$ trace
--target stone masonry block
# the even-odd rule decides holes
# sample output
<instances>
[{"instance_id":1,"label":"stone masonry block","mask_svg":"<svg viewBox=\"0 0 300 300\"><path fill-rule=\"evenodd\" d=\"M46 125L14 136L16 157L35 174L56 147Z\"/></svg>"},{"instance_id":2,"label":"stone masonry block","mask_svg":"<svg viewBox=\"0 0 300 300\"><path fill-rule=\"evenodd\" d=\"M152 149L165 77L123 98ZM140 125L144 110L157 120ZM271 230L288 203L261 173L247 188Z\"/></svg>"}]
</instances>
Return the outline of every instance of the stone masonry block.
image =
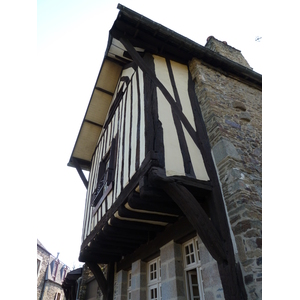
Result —
<instances>
[{"instance_id":1,"label":"stone masonry block","mask_svg":"<svg viewBox=\"0 0 300 300\"><path fill-rule=\"evenodd\" d=\"M167 281L162 283L162 298L165 299L176 299L181 296L184 297L185 295L184 281L177 279L179 280L175 280Z\"/></svg>"},{"instance_id":2,"label":"stone masonry block","mask_svg":"<svg viewBox=\"0 0 300 300\"><path fill-rule=\"evenodd\" d=\"M219 142L213 146L212 151L216 164L218 164L224 159L228 157L232 157L232 158L237 160L241 160L241 158L233 144L228 140L224 138L221 138Z\"/></svg>"},{"instance_id":3,"label":"stone masonry block","mask_svg":"<svg viewBox=\"0 0 300 300\"><path fill-rule=\"evenodd\" d=\"M161 261L167 261L171 259L177 258L181 258L181 246L175 243L174 242L173 240L165 245L160 249L161 259Z\"/></svg>"}]
</instances>

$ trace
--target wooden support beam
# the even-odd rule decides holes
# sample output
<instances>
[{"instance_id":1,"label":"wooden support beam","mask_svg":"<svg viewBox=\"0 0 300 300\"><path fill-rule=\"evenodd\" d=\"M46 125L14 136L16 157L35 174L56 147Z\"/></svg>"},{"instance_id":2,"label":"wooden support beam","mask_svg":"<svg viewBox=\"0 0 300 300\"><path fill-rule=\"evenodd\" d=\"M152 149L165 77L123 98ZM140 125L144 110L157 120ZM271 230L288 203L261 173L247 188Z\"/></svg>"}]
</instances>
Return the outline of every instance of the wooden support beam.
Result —
<instances>
[{"instance_id":1,"label":"wooden support beam","mask_svg":"<svg viewBox=\"0 0 300 300\"><path fill-rule=\"evenodd\" d=\"M94 275L99 287L101 290L103 294L104 298L108 300L108 283L101 269L97 263L91 262L86 262L87 265Z\"/></svg>"},{"instance_id":2,"label":"wooden support beam","mask_svg":"<svg viewBox=\"0 0 300 300\"><path fill-rule=\"evenodd\" d=\"M76 158L74 158L73 156L72 161L80 177L86 188L87 190L88 186L88 181L85 176L82 170L82 169L79 164Z\"/></svg>"},{"instance_id":3,"label":"wooden support beam","mask_svg":"<svg viewBox=\"0 0 300 300\"><path fill-rule=\"evenodd\" d=\"M222 241L220 236L218 232L215 228L205 212L201 206L192 194L183 186L179 184L174 182L162 184L162 188L174 201L180 208L193 226L197 231L201 239L210 253L217 262L220 262L226 260L226 254L224 250Z\"/></svg>"},{"instance_id":4,"label":"wooden support beam","mask_svg":"<svg viewBox=\"0 0 300 300\"><path fill-rule=\"evenodd\" d=\"M117 271L130 268L131 264L134 260L140 259L143 260L147 258L160 248L167 243L172 240L176 240L180 239L190 233L195 231L195 230L187 218L183 217L176 222L172 225L168 226L163 232L157 234L157 235L154 239L143 245L139 248L133 253L129 254L117 264Z\"/></svg>"},{"instance_id":5,"label":"wooden support beam","mask_svg":"<svg viewBox=\"0 0 300 300\"><path fill-rule=\"evenodd\" d=\"M109 262L107 268L107 300L113 300L114 296L114 279L115 263L113 262ZM105 300L105 298L103 299Z\"/></svg>"},{"instance_id":6,"label":"wooden support beam","mask_svg":"<svg viewBox=\"0 0 300 300\"><path fill-rule=\"evenodd\" d=\"M224 230L219 233L214 224L209 218L199 203L186 187L177 183L172 179L162 176L163 172L157 168L152 168L149 174L149 181L164 190L174 201L180 208L196 230L204 244L212 256L217 262L221 280L224 291L225 299L238 300L243 300L247 298L240 268L238 263L235 262L234 255L231 242L231 238L229 234L225 235ZM220 227L222 223L224 227L229 225L224 222L224 216L219 219L217 225ZM211 201L216 201L214 193L212 191Z\"/></svg>"}]
</instances>

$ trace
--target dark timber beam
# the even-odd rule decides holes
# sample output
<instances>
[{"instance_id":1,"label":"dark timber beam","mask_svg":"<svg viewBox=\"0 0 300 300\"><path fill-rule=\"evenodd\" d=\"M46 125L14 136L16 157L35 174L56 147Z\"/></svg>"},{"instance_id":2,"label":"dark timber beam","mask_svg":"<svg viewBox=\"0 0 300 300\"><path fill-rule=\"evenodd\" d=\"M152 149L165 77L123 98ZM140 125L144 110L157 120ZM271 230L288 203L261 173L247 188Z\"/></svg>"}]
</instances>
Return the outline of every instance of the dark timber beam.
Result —
<instances>
[{"instance_id":1,"label":"dark timber beam","mask_svg":"<svg viewBox=\"0 0 300 300\"><path fill-rule=\"evenodd\" d=\"M85 176L82 170L82 169L79 164L77 160L77 158L76 160L73 156L72 161L80 177L86 188L87 190L88 186L88 181Z\"/></svg>"},{"instance_id":2,"label":"dark timber beam","mask_svg":"<svg viewBox=\"0 0 300 300\"><path fill-rule=\"evenodd\" d=\"M109 262L107 268L107 300L113 300L114 292L114 279L115 263L111 262ZM105 297L104 300L106 300Z\"/></svg>"},{"instance_id":3,"label":"dark timber beam","mask_svg":"<svg viewBox=\"0 0 300 300\"><path fill-rule=\"evenodd\" d=\"M189 221L196 230L204 244L212 256L217 262L225 297L226 300L243 300L247 298L239 264L235 262L234 253L232 247L230 234L225 235L223 231L219 231L214 224L209 218L199 203L186 187L162 175L164 173L158 168L152 168L149 174L149 181L162 189L167 193L180 208ZM218 224L219 227L222 223L224 227L228 226L221 217ZM212 193L212 198L216 197ZM211 201L215 201L214 199L210 199Z\"/></svg>"},{"instance_id":4,"label":"dark timber beam","mask_svg":"<svg viewBox=\"0 0 300 300\"><path fill-rule=\"evenodd\" d=\"M134 253L129 254L119 262L117 264L117 271L127 269L131 267L132 262L139 259L144 260L151 256L155 251L163 246L170 241L173 240L175 241L183 237L192 232L195 232L195 230L187 218L183 217L173 224L169 226L162 232L157 234L157 236L152 240L138 248Z\"/></svg>"},{"instance_id":5,"label":"dark timber beam","mask_svg":"<svg viewBox=\"0 0 300 300\"><path fill-rule=\"evenodd\" d=\"M111 96L115 95L113 93L101 88L97 87L94 88L99 91L100 91L109 95Z\"/></svg>"},{"instance_id":6,"label":"dark timber beam","mask_svg":"<svg viewBox=\"0 0 300 300\"><path fill-rule=\"evenodd\" d=\"M210 253L217 262L221 261L226 260L226 254L223 248L223 244L220 236L218 232L213 225L205 212L194 196L190 193L188 189L172 180L164 180L159 173L159 169L153 168L149 174L149 180L155 184L158 184L173 200L187 217L191 223L198 233L201 239Z\"/></svg>"},{"instance_id":7,"label":"dark timber beam","mask_svg":"<svg viewBox=\"0 0 300 300\"><path fill-rule=\"evenodd\" d=\"M122 37L121 36L120 41L125 47L133 59L141 69L141 70L149 75L152 81L153 81L157 88L159 88L162 93L171 106L171 107L178 116L180 120L199 149L201 148L199 138L197 134L186 117L183 113L180 107L176 102L169 92L166 88L156 76L154 72L150 69L138 52L136 51L132 45L126 38Z\"/></svg>"},{"instance_id":8,"label":"dark timber beam","mask_svg":"<svg viewBox=\"0 0 300 300\"><path fill-rule=\"evenodd\" d=\"M104 299L106 299L108 300L108 283L101 269L97 263L91 262L86 262L86 264L92 272L94 275L99 287L101 290L103 294Z\"/></svg>"}]
</instances>

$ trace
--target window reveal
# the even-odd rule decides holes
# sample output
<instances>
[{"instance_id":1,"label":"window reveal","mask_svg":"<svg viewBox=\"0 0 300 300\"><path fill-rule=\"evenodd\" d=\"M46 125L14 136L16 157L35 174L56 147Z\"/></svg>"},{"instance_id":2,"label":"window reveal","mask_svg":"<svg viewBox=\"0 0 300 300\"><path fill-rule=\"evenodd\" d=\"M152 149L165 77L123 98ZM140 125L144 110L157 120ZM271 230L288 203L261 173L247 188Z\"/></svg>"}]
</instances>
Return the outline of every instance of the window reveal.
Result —
<instances>
[{"instance_id":1,"label":"window reveal","mask_svg":"<svg viewBox=\"0 0 300 300\"><path fill-rule=\"evenodd\" d=\"M148 298L150 300L161 300L162 298L161 285L161 263L160 258L156 258L156 259L149 262L147 267L148 271Z\"/></svg>"},{"instance_id":2,"label":"window reveal","mask_svg":"<svg viewBox=\"0 0 300 300\"><path fill-rule=\"evenodd\" d=\"M188 298L190 300L205 300L204 296L202 276L202 272L199 247L198 242L196 237L183 245L184 253L184 266Z\"/></svg>"},{"instance_id":3,"label":"window reveal","mask_svg":"<svg viewBox=\"0 0 300 300\"><path fill-rule=\"evenodd\" d=\"M39 272L41 260L37 259L37 275Z\"/></svg>"}]
</instances>

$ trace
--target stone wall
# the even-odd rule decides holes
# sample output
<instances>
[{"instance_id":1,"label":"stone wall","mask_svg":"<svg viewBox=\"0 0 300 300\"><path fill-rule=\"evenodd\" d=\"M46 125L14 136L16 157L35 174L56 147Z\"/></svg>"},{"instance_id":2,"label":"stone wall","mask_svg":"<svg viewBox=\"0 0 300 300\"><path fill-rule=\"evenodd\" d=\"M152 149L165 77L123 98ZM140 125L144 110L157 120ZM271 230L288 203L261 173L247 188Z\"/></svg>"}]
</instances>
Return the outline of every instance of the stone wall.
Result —
<instances>
[{"instance_id":1,"label":"stone wall","mask_svg":"<svg viewBox=\"0 0 300 300\"><path fill-rule=\"evenodd\" d=\"M190 63L190 71L194 80L196 93L206 127L213 155L219 176L229 219L234 237L235 246L238 251L236 258L240 261L246 289L249 299L261 299L262 295L261 289L262 273L262 119L262 98L261 91L232 78L227 77L203 64L198 59L193 59Z\"/></svg>"},{"instance_id":2,"label":"stone wall","mask_svg":"<svg viewBox=\"0 0 300 300\"><path fill-rule=\"evenodd\" d=\"M46 281L44 290L43 299L41 300L51 300L55 299L56 292L57 293L61 293L60 300L64 300L65 298L64 292L61 286L54 282L47 280L49 281Z\"/></svg>"},{"instance_id":3,"label":"stone wall","mask_svg":"<svg viewBox=\"0 0 300 300\"><path fill-rule=\"evenodd\" d=\"M220 300L225 299L222 285L221 280L219 275L218 266L216 260L212 257L202 241L198 235L198 241L201 263L201 270L203 282L204 296L205 294L205 300Z\"/></svg>"},{"instance_id":4,"label":"stone wall","mask_svg":"<svg viewBox=\"0 0 300 300\"><path fill-rule=\"evenodd\" d=\"M87 292L87 288L90 281L91 283L91 280L95 280L93 273L91 271L85 263L83 266L82 274L82 278L79 290L78 296L78 300L85 300L86 298ZM103 295L97 283L97 300L101 300L103 299ZM102 270L106 278L106 265L101 265Z\"/></svg>"},{"instance_id":5,"label":"stone wall","mask_svg":"<svg viewBox=\"0 0 300 300\"><path fill-rule=\"evenodd\" d=\"M55 293L61 293L60 300L66 299L63 291L62 284L63 276L67 274L71 270L64 263L59 261L58 255L56 259L50 252L48 252L38 239L37 244L37 259L40 260L40 267L37 276L37 300L51 300L55 299ZM55 274L56 266L57 261L57 269L55 278L53 280L52 275ZM65 274L64 269L66 272Z\"/></svg>"},{"instance_id":6,"label":"stone wall","mask_svg":"<svg viewBox=\"0 0 300 300\"><path fill-rule=\"evenodd\" d=\"M239 64L244 66L245 67L252 69L246 60L243 56L240 50L236 49L233 47L228 45L226 41L222 42L216 39L212 36L209 36L207 40L205 47Z\"/></svg>"},{"instance_id":7,"label":"stone wall","mask_svg":"<svg viewBox=\"0 0 300 300\"><path fill-rule=\"evenodd\" d=\"M37 254L41 259L41 263L38 275L37 276L37 300L39 300L40 299L44 284L46 272L47 267L50 260L50 254L46 251L41 248L42 247L37 246Z\"/></svg>"}]
</instances>

